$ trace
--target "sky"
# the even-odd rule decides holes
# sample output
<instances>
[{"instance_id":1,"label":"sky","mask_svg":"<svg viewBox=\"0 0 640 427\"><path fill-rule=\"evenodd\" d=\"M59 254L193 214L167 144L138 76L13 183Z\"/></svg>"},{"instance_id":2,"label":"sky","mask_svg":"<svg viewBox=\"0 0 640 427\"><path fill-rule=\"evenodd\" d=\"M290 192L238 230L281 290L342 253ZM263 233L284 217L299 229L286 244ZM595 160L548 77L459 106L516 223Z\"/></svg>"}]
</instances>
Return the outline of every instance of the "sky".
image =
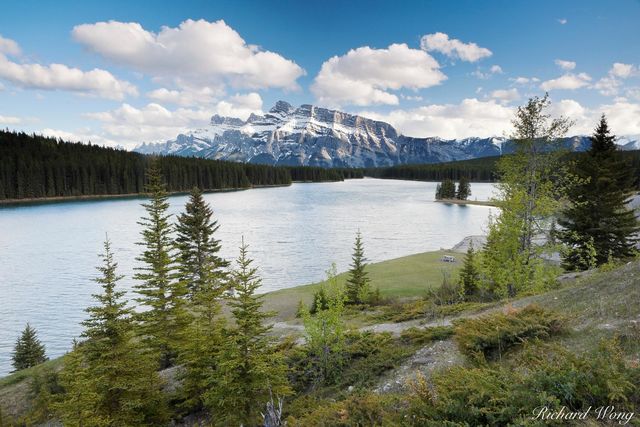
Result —
<instances>
[{"instance_id":1,"label":"sky","mask_svg":"<svg viewBox=\"0 0 640 427\"><path fill-rule=\"evenodd\" d=\"M635 138L640 136L640 0L595 1L409 1L284 1L188 1L173 2L89 1L24 1L3 3L0 19L0 127L61 137L65 139L132 148L141 143L164 141L190 129L205 127L213 114L245 118L266 112L281 98L294 105L314 104L389 122L406 136L451 138L508 136L514 109L532 97L550 93L552 115L565 115L575 122L569 134L591 134L600 115L605 113L615 134Z\"/></svg>"}]
</instances>

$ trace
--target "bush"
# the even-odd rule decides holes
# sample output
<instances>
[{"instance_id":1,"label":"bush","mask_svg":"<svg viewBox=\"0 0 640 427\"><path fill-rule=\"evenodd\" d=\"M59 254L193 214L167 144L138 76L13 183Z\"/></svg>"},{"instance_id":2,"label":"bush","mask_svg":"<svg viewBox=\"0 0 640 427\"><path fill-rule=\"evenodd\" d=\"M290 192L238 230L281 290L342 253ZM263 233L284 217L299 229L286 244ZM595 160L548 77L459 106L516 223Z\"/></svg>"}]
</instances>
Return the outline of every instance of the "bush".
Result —
<instances>
[{"instance_id":1,"label":"bush","mask_svg":"<svg viewBox=\"0 0 640 427\"><path fill-rule=\"evenodd\" d=\"M404 360L413 354L415 348L412 346L402 345L388 333L358 332L351 332L345 334L345 341L339 356L341 361L340 366L334 366L336 374L320 382L315 374L317 370L317 358L305 347L295 347L288 351L288 364L290 368L289 379L294 389L299 392L307 392L314 391L320 395L328 395L335 396L336 391L340 391L352 386L356 388L364 388L369 387L376 383L383 374L396 367Z\"/></svg>"},{"instance_id":2,"label":"bush","mask_svg":"<svg viewBox=\"0 0 640 427\"><path fill-rule=\"evenodd\" d=\"M407 329L402 332L400 337L405 343L419 345L424 345L433 341L449 339L453 334L453 328L445 326L435 326L437 327L418 328L414 327Z\"/></svg>"},{"instance_id":3,"label":"bush","mask_svg":"<svg viewBox=\"0 0 640 427\"><path fill-rule=\"evenodd\" d=\"M412 384L408 419L416 426L439 425L567 425L565 420L533 420L532 415L535 408L546 406L551 410L558 410L563 406L574 411L584 411L590 407L615 405L616 411L634 411L640 401L639 388L640 368L626 365L617 341L604 341L597 350L578 356L555 344L547 344L536 340L526 344L524 350L506 366L456 367L434 375L432 386L420 378Z\"/></svg>"},{"instance_id":4,"label":"bush","mask_svg":"<svg viewBox=\"0 0 640 427\"><path fill-rule=\"evenodd\" d=\"M354 426L381 427L392 427L401 425L403 408L402 399L395 395L381 395L368 392L354 394L341 401L331 401L316 402L312 410L302 411L296 411L287 418L287 425L294 427L321 426L350 427ZM305 403L309 403L309 398L304 398ZM312 409L307 405L305 409ZM293 405L298 404L294 401Z\"/></svg>"},{"instance_id":5,"label":"bush","mask_svg":"<svg viewBox=\"0 0 640 427\"><path fill-rule=\"evenodd\" d=\"M560 333L564 329L565 319L557 313L545 310L535 305L530 305L520 310L515 310L508 313L499 312L474 319L466 319L455 322L455 338L461 352L475 360L491 359L501 355L503 351L520 344L527 339L536 338L546 338L552 335Z\"/></svg>"}]
</instances>

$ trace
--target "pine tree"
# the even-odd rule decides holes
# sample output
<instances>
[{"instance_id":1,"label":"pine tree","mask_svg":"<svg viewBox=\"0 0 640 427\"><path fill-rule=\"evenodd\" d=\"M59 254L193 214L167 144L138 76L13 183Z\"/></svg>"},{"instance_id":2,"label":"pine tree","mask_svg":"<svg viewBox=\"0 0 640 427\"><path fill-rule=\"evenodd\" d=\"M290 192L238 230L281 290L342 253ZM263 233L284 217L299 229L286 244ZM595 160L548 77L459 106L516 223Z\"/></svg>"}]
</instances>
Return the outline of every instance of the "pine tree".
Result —
<instances>
[{"instance_id":1,"label":"pine tree","mask_svg":"<svg viewBox=\"0 0 640 427\"><path fill-rule=\"evenodd\" d=\"M148 171L146 189L150 196L149 202L142 204L148 214L138 222L142 227L142 242L137 243L144 247L143 254L136 259L144 265L137 268L138 272L133 278L141 282L135 286L135 292L140 296L135 300L145 306L146 310L138 314L141 338L157 355L161 368L165 368L173 364L181 334L184 330L186 287L185 283L176 279L172 252L173 242L171 236L172 228L169 222L170 215L167 213L169 208L168 195L161 173L158 160L154 160Z\"/></svg>"},{"instance_id":2,"label":"pine tree","mask_svg":"<svg viewBox=\"0 0 640 427\"><path fill-rule=\"evenodd\" d=\"M636 240L633 236L640 230L634 212L627 204L633 190L634 177L632 168L622 160L617 152L614 135L611 135L605 115L603 115L592 137L590 150L577 159L575 166L576 183L568 194L570 204L558 222L563 229L559 234L561 239L568 247L563 258L563 266L569 270L582 270L590 268L589 255L591 249L595 249L596 266L606 263L610 256L615 259L631 256Z\"/></svg>"},{"instance_id":3,"label":"pine tree","mask_svg":"<svg viewBox=\"0 0 640 427\"><path fill-rule=\"evenodd\" d=\"M346 295L348 304L360 304L364 302L369 292L369 286L370 280L367 272L365 269L367 260L364 256L364 247L360 231L357 232L353 250L352 261L349 272L349 276L346 283Z\"/></svg>"},{"instance_id":4,"label":"pine tree","mask_svg":"<svg viewBox=\"0 0 640 427\"><path fill-rule=\"evenodd\" d=\"M471 194L471 192L469 180L466 176L462 176L460 179L456 193L456 198L460 200L467 200Z\"/></svg>"},{"instance_id":5,"label":"pine tree","mask_svg":"<svg viewBox=\"0 0 640 427\"><path fill-rule=\"evenodd\" d=\"M475 253L472 242L470 244L464 259L463 266L460 272L460 284L462 288L463 296L467 300L477 294L480 281L480 273L477 264L476 265Z\"/></svg>"},{"instance_id":6,"label":"pine tree","mask_svg":"<svg viewBox=\"0 0 640 427\"><path fill-rule=\"evenodd\" d=\"M37 336L37 331L27 323L27 324L21 335L16 342L13 354L12 355L12 365L15 372L23 369L29 368L44 362L48 359L45 354L45 347L40 341Z\"/></svg>"},{"instance_id":7,"label":"pine tree","mask_svg":"<svg viewBox=\"0 0 640 427\"><path fill-rule=\"evenodd\" d=\"M192 297L199 290L212 285L222 290L227 275L225 269L230 264L218 255L221 248L220 241L214 238L214 234L219 228L217 221L212 220L213 212L211 208L204 200L201 192L198 188L194 188L191 193L190 199L185 208L185 212L178 216L176 244L178 251L177 259L179 279L186 283Z\"/></svg>"},{"instance_id":8,"label":"pine tree","mask_svg":"<svg viewBox=\"0 0 640 427\"><path fill-rule=\"evenodd\" d=\"M164 398L161 391L161 382L156 370L157 364L154 359L140 344L135 336L132 319L133 313L123 300L125 292L116 290L117 283L122 277L117 274L117 264L113 259L108 239L104 244L103 265L98 268L102 276L94 280L102 286L102 293L93 295L98 304L87 309L90 318L83 322L84 328L83 336L86 340L81 347L76 347L69 360L69 365L65 367L68 387L60 407L61 414L72 417L73 402L78 400L79 387L84 387L87 401L82 400L82 405L94 407L92 419L110 426L156 425L166 420L166 412Z\"/></svg>"},{"instance_id":9,"label":"pine tree","mask_svg":"<svg viewBox=\"0 0 640 427\"><path fill-rule=\"evenodd\" d=\"M223 425L257 425L261 418L260 413L272 394L278 397L286 395L290 392L286 377L286 367L283 362L281 355L276 352L269 334L271 326L265 325L265 321L274 314L262 312L262 297L255 294L261 284L255 268L251 266L253 262L248 256L248 248L243 241L237 262L238 266L232 273L231 278L236 294L229 304L236 326L229 332L219 358L219 369L212 380L213 386L205 395L205 402L214 415Z\"/></svg>"}]
</instances>

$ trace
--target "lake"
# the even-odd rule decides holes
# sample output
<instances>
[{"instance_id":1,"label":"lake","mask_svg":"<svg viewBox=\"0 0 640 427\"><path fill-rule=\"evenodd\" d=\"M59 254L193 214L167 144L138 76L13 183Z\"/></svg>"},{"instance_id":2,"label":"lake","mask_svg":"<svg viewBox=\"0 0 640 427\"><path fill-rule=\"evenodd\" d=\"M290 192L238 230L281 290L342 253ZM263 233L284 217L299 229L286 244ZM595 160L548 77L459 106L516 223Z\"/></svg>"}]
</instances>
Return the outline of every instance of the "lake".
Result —
<instances>
[{"instance_id":1,"label":"lake","mask_svg":"<svg viewBox=\"0 0 640 427\"><path fill-rule=\"evenodd\" d=\"M374 262L442 248L450 248L467 235L482 234L491 208L484 206L447 205L433 201L436 183L392 180L364 179L333 183L297 183L290 186L206 194L205 198L212 206L221 227L217 236L223 243L222 254L229 259L236 258L242 235L250 246L249 250L263 279L263 292L319 281L333 261L341 272L348 268L355 233L359 229L362 233L367 258ZM136 243L139 239L138 219L144 212L139 198L92 201L77 201L0 208L0 376L11 371L10 357L15 341L27 322L36 328L50 358L64 354L81 331L80 322L85 319L84 309L93 303L91 294L101 290L93 280L106 232L109 236L121 274L127 275L120 285L131 290L133 270L140 248ZM473 182L471 199L486 200L492 194L493 184ZM180 212L188 197L182 195L170 197L172 215Z\"/></svg>"}]
</instances>

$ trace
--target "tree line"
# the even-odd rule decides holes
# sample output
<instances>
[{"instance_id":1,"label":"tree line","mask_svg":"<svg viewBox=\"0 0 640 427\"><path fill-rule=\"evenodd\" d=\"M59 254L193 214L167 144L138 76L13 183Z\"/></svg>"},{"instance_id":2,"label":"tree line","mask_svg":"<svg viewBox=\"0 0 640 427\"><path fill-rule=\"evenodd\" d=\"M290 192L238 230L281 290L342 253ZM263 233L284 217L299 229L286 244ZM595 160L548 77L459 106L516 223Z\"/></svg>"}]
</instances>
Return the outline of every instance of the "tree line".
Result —
<instances>
[{"instance_id":1,"label":"tree line","mask_svg":"<svg viewBox=\"0 0 640 427\"><path fill-rule=\"evenodd\" d=\"M0 200L9 199L137 194L144 192L146 169L153 157L118 149L86 144L65 142L59 139L33 134L5 130L0 132ZM167 190L171 192L187 192L195 186L204 190L247 188L254 186L287 185L294 181L340 181L344 179L362 177L362 171L343 169L325 169L317 167L278 167L173 156L161 156L157 162L166 181Z\"/></svg>"},{"instance_id":2,"label":"tree line","mask_svg":"<svg viewBox=\"0 0 640 427\"><path fill-rule=\"evenodd\" d=\"M424 181L440 181L449 180L458 181L464 177L473 182L496 182L500 180L499 161L502 157L485 157L475 159L433 164L400 165L382 168L367 168L363 170L365 176L384 179L398 179ZM617 155L632 169L634 177L633 182L636 188L640 189L640 149L631 151L617 151ZM561 159L565 161L575 161L587 154L575 152L569 153L563 152Z\"/></svg>"}]
</instances>

